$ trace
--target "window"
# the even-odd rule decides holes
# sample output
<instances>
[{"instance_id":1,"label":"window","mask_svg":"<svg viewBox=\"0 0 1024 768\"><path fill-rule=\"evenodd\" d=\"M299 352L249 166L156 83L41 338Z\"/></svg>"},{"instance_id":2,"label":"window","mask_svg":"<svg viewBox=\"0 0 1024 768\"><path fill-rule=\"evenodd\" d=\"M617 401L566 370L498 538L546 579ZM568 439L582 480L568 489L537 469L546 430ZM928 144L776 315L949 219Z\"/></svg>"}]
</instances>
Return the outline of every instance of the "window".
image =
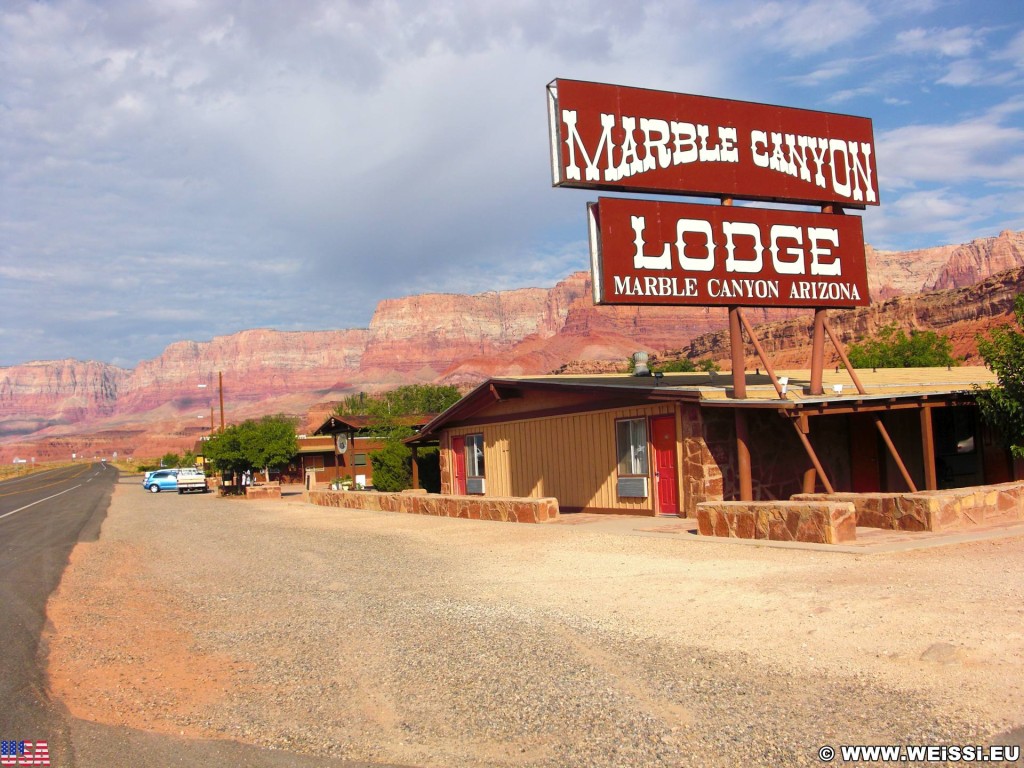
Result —
<instances>
[{"instance_id":1,"label":"window","mask_svg":"<svg viewBox=\"0 0 1024 768\"><path fill-rule=\"evenodd\" d=\"M482 434L470 434L465 436L465 449L467 477L483 477L485 473L484 468L484 443Z\"/></svg>"},{"instance_id":2,"label":"window","mask_svg":"<svg viewBox=\"0 0 1024 768\"><path fill-rule=\"evenodd\" d=\"M367 463L367 453L354 453L353 464L355 466L365 466Z\"/></svg>"},{"instance_id":3,"label":"window","mask_svg":"<svg viewBox=\"0 0 1024 768\"><path fill-rule=\"evenodd\" d=\"M646 418L619 420L616 423L618 471L619 476L647 476L648 472L647 445L647 422Z\"/></svg>"}]
</instances>

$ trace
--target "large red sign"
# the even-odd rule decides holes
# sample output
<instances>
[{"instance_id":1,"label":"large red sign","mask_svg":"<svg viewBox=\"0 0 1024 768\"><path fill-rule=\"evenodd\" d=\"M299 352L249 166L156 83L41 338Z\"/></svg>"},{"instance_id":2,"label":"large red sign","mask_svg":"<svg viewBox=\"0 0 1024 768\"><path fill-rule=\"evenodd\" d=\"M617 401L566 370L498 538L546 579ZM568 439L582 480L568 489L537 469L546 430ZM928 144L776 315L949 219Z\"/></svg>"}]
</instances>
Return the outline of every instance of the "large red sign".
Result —
<instances>
[{"instance_id":1,"label":"large red sign","mask_svg":"<svg viewBox=\"0 0 1024 768\"><path fill-rule=\"evenodd\" d=\"M872 124L867 118L603 84L558 79L548 85L553 182L555 186L622 191L728 197L812 204L836 204L856 208L879 204Z\"/></svg>"},{"instance_id":2,"label":"large red sign","mask_svg":"<svg viewBox=\"0 0 1024 768\"><path fill-rule=\"evenodd\" d=\"M864 306L869 303L863 236L860 217L806 212L612 198L602 198L589 206L594 299L596 304L769 306L822 308Z\"/></svg>"}]
</instances>

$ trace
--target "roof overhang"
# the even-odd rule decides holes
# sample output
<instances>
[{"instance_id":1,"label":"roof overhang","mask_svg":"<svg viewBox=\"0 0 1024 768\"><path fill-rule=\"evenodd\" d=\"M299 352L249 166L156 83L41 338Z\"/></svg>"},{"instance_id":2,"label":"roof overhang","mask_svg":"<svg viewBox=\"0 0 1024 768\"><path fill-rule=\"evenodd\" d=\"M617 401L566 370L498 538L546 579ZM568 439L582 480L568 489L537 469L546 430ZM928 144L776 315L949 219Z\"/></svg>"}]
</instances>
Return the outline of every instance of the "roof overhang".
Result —
<instances>
[{"instance_id":1,"label":"roof overhang","mask_svg":"<svg viewBox=\"0 0 1024 768\"><path fill-rule=\"evenodd\" d=\"M868 372L857 371L869 392L858 393L848 372L839 369L826 375L825 388L828 395L810 396L807 371L778 372L779 377L787 373L788 388L780 397L767 376L758 372L745 374L749 398L731 398L732 376L728 373L688 373L641 377L625 375L563 376L559 375L489 379L423 426L419 433L405 440L410 445L437 444L441 429L553 415L566 412L562 409L475 419L476 414L495 403L523 397L527 392L556 392L582 394L593 397L592 405L578 405L578 410L608 409L627 405L663 402L687 402L710 408L771 409L786 415L837 415L841 413L872 412L972 402L978 387L993 382L992 373L983 368L893 369Z\"/></svg>"}]
</instances>

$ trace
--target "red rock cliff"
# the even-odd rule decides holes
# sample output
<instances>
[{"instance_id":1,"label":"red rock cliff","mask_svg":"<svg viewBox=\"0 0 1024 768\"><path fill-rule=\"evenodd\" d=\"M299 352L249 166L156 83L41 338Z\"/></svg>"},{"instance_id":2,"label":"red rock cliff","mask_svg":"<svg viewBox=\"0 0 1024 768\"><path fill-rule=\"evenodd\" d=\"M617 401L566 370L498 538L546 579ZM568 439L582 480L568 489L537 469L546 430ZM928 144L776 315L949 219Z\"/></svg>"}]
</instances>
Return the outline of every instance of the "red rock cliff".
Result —
<instances>
[{"instance_id":1,"label":"red rock cliff","mask_svg":"<svg viewBox=\"0 0 1024 768\"><path fill-rule=\"evenodd\" d=\"M443 381L469 386L487 376L546 373L572 361L595 368L620 363L633 352L688 349L692 355L728 358L719 330L727 325L724 308L594 307L588 273L577 272L550 289L531 288L474 295L432 294L383 301L378 305L368 329L302 332L250 330L201 342L181 341L129 371L100 363L72 361L37 362L0 369L0 462L32 445L49 445L62 456L74 446L73 435L107 435L88 443L90 451L117 448L122 453L188 447L208 428L211 405L219 422L217 374L223 371L226 418L229 422L273 412L301 414L317 402L404 383ZM867 250L870 284L876 301L919 291L970 286L988 277L977 289L882 302L863 310L833 313L847 341L892 321L910 327L946 329L962 354L971 354L974 331L1002 316L1008 293L1024 288L1012 280L991 282L991 275L1009 266L1024 266L1024 232L1005 232L969 243L902 253ZM759 332L764 343L778 355L795 354L807 338L807 312L748 310L747 316L755 326L779 320Z\"/></svg>"}]
</instances>

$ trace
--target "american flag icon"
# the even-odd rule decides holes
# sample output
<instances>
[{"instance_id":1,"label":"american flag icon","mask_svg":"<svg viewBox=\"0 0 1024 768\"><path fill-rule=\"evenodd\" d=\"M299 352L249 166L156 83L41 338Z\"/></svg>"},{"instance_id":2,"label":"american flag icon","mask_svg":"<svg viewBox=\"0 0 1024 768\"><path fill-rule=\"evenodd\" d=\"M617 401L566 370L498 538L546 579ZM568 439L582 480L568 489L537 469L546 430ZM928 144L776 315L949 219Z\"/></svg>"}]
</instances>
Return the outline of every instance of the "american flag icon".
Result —
<instances>
[{"instance_id":1,"label":"american flag icon","mask_svg":"<svg viewBox=\"0 0 1024 768\"><path fill-rule=\"evenodd\" d=\"M47 741L42 741L2 740L0 744L0 766L51 766Z\"/></svg>"}]
</instances>

